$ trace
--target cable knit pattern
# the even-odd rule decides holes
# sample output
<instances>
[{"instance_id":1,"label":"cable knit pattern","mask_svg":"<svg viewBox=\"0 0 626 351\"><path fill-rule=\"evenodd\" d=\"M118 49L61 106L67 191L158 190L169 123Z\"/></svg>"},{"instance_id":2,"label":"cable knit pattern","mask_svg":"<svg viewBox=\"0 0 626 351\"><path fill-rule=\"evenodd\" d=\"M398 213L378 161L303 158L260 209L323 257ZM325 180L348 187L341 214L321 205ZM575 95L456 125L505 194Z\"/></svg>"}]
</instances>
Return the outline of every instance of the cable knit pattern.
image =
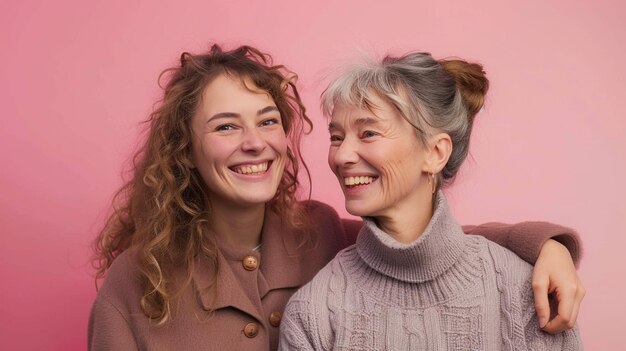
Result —
<instances>
[{"instance_id":1,"label":"cable knit pattern","mask_svg":"<svg viewBox=\"0 0 626 351\"><path fill-rule=\"evenodd\" d=\"M410 244L399 243L377 227L374 221L366 218L356 244L340 252L315 278L296 293L289 302L281 323L280 350L581 350L582 344L577 327L556 336L541 332L535 315L531 283L531 266L507 250L480 237L465 235L450 213L443 194L439 193L436 207L432 219L422 235Z\"/></svg>"}]
</instances>

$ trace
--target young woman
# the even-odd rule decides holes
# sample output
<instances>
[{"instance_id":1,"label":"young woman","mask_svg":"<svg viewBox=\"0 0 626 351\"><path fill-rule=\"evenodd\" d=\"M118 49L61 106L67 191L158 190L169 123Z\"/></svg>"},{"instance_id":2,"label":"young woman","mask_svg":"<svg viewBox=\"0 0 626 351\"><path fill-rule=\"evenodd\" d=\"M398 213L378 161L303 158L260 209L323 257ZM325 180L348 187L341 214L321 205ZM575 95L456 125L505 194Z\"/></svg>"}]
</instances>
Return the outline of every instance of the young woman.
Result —
<instances>
[{"instance_id":1,"label":"young woman","mask_svg":"<svg viewBox=\"0 0 626 351\"><path fill-rule=\"evenodd\" d=\"M535 314L531 283L531 267L511 252L480 237L465 235L449 211L444 195L439 189L451 183L467 154L473 120L482 107L489 84L481 66L460 60L436 61L428 53L413 53L400 57L385 57L382 62L352 68L333 81L323 95L323 108L330 117L330 137L329 164L342 186L347 212L363 217L365 223L355 244L345 249L309 283L295 294L288 304L282 324L280 350L576 350L583 347L576 327L555 336L541 331Z\"/></svg>"},{"instance_id":2,"label":"young woman","mask_svg":"<svg viewBox=\"0 0 626 351\"><path fill-rule=\"evenodd\" d=\"M96 241L98 278L106 276L94 303L89 322L89 348L94 350L207 349L221 350L236 349L268 350L277 348L278 330L285 304L293 293L305 284L343 248L353 242L362 223L342 220L329 206L314 201L296 202L300 156L298 145L304 129L311 126L290 72L283 67L272 65L268 56L247 45L227 52L215 45L203 55L182 54L179 66L163 72L168 78L162 101L148 119L149 129L145 144L136 156L133 178L119 191L112 215ZM541 285L547 292L549 284L578 285L570 254L549 237L556 237L568 245L576 261L578 252L575 234L554 224L521 224L513 226L485 226L483 230L502 242L508 241L510 231L529 234L531 241L511 246L514 251L527 252L531 262L539 256L538 276L552 278ZM577 308L579 299L565 299ZM560 321L554 328L567 327ZM480 234L481 226L471 229Z\"/></svg>"}]
</instances>

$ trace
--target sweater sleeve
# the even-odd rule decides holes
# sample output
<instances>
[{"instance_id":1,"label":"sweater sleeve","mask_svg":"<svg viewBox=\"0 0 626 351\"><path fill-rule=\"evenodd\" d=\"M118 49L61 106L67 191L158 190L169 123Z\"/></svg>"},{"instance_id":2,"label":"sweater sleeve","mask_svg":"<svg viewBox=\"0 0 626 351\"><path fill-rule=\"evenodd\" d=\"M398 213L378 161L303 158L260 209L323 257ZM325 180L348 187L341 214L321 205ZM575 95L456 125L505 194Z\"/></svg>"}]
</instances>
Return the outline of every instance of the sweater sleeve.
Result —
<instances>
[{"instance_id":1,"label":"sweater sleeve","mask_svg":"<svg viewBox=\"0 0 626 351\"><path fill-rule=\"evenodd\" d=\"M572 257L574 264L578 267L581 256L581 246L579 236L573 229L547 222L523 222L515 224L507 224L495 222L491 222L476 226L472 225L463 226L463 231L468 234L480 235L512 251L521 258L527 262L533 264L536 262L542 247L545 242L550 239L554 239L564 245L569 251Z\"/></svg>"},{"instance_id":2,"label":"sweater sleeve","mask_svg":"<svg viewBox=\"0 0 626 351\"><path fill-rule=\"evenodd\" d=\"M127 320L118 308L117 308L103 296L98 296L91 310L88 327L88 349L93 351L104 350L110 350L133 351L138 350L134 336Z\"/></svg>"}]
</instances>

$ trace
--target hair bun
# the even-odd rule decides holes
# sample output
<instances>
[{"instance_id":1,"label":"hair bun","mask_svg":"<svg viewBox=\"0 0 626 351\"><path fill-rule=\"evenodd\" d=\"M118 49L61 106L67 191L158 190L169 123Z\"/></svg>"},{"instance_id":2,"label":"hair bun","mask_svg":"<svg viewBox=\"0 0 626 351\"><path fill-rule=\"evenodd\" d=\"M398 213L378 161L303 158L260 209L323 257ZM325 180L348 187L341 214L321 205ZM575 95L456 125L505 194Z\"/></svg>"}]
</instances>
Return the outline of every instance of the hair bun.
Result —
<instances>
[{"instance_id":1,"label":"hair bun","mask_svg":"<svg viewBox=\"0 0 626 351\"><path fill-rule=\"evenodd\" d=\"M440 63L446 72L455 79L456 85L462 96L465 105L469 112L468 117L471 121L484 105L484 99L489 87L489 82L481 64L475 63L471 63L461 60L441 60Z\"/></svg>"}]
</instances>

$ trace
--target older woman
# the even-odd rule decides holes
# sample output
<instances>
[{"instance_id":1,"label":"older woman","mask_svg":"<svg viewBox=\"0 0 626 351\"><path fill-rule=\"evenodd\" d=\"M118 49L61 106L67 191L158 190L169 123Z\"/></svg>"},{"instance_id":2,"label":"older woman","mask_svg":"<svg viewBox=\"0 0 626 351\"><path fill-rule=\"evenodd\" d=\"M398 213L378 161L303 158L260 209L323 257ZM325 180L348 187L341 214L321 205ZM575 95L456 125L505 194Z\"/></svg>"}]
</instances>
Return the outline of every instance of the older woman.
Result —
<instances>
[{"instance_id":1,"label":"older woman","mask_svg":"<svg viewBox=\"0 0 626 351\"><path fill-rule=\"evenodd\" d=\"M428 53L412 53L401 57L386 57L382 62L353 68L333 81L323 95L323 108L330 117L330 137L329 164L342 186L347 212L363 217L365 223L355 244L341 251L315 278L292 297L286 309L281 329L280 349L291 350L579 350L582 346L577 327L555 336L541 331L533 309L534 304L531 288L531 267L509 251L480 237L466 236L450 212L440 188L450 184L467 155L473 119L482 107L489 84L481 66L460 60L436 61Z\"/></svg>"},{"instance_id":2,"label":"older woman","mask_svg":"<svg viewBox=\"0 0 626 351\"><path fill-rule=\"evenodd\" d=\"M293 293L307 282L343 248L352 242L361 223L341 220L329 206L313 201L297 202L295 196L298 185L299 154L298 142L309 121L292 79L294 75L282 66L272 65L268 56L248 45L226 52L216 45L202 55L182 54L179 66L166 71L168 79L162 100L148 121L149 128L145 144L136 157L133 177L119 192L112 215L97 239L98 277L106 276L94 303L89 322L89 348L95 350L230 350L235 349L266 350L278 348L278 329L285 304ZM483 229L495 238L507 242L507 232L516 228L534 237L529 242L511 246L520 252L530 252L529 260L534 261L544 241L555 234L575 242L574 234L560 231L557 226L546 224L535 226L522 224L494 229L489 226ZM553 277L552 282L578 283L569 254L549 249L557 242L548 241L541 250L542 265L538 270ZM562 262L555 265L545 259Z\"/></svg>"}]
</instances>

